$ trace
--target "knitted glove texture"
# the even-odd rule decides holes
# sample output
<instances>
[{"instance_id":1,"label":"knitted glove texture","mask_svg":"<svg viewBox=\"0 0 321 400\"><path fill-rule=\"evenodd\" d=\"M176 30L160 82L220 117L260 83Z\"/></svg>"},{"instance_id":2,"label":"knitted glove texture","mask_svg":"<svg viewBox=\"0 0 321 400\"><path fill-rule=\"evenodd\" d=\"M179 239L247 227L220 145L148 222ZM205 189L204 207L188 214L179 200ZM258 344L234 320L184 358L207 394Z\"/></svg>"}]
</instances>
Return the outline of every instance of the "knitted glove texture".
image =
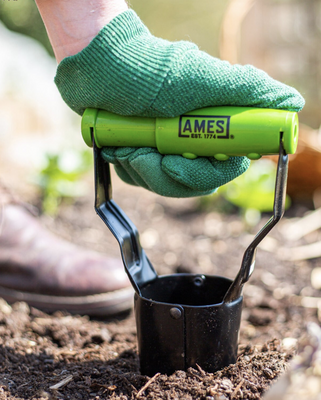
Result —
<instances>
[{"instance_id":1,"label":"knitted glove texture","mask_svg":"<svg viewBox=\"0 0 321 400\"><path fill-rule=\"evenodd\" d=\"M115 170L122 180L130 184L140 186L159 194L169 197L187 197L207 195L213 192L214 189L228 182L244 172L248 168L249 160L244 157L232 157L225 162L218 161L213 157L200 157L194 160L190 160L180 156L162 156L155 148L143 148L137 149L128 147L122 148L107 147L102 150L102 155L105 160L115 165Z\"/></svg>"},{"instance_id":2,"label":"knitted glove texture","mask_svg":"<svg viewBox=\"0 0 321 400\"><path fill-rule=\"evenodd\" d=\"M106 25L87 47L77 54L66 58L59 64L55 81L64 100L77 114L82 114L87 107L104 109L119 114L152 117L173 117L202 107L228 105L286 109L298 112L304 106L304 100L296 90L270 78L266 73L251 66L231 65L227 62L221 61L199 50L196 45L189 42L170 42L154 37L131 9L119 15ZM223 162L216 161L212 158L201 158L194 160L186 160L179 156L162 156L153 149L121 149L109 148L103 152L105 159L115 165L117 173L128 183L142 186L163 195L177 197L186 197L207 194L244 172L250 164L245 157L235 157Z\"/></svg>"}]
</instances>

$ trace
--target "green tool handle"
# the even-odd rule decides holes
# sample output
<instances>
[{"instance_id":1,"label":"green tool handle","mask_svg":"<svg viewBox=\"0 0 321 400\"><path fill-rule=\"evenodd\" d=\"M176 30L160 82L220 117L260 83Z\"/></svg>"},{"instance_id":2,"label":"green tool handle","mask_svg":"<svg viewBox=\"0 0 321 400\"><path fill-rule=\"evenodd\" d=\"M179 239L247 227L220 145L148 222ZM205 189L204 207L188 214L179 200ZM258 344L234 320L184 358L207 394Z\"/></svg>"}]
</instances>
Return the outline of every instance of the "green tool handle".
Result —
<instances>
[{"instance_id":1,"label":"green tool handle","mask_svg":"<svg viewBox=\"0 0 321 400\"><path fill-rule=\"evenodd\" d=\"M161 154L177 154L191 159L201 156L213 156L219 160L225 160L232 156L246 156L251 159L258 159L263 155L279 154L280 139L287 154L295 154L298 140L298 118L297 113L283 110L243 107L229 107L211 107L195 110L175 118L150 118L123 116L118 115L102 110L87 108L84 113L82 119L82 133L84 140L88 146L92 146L92 133L98 147L112 146L121 147L156 147Z\"/></svg>"}]
</instances>

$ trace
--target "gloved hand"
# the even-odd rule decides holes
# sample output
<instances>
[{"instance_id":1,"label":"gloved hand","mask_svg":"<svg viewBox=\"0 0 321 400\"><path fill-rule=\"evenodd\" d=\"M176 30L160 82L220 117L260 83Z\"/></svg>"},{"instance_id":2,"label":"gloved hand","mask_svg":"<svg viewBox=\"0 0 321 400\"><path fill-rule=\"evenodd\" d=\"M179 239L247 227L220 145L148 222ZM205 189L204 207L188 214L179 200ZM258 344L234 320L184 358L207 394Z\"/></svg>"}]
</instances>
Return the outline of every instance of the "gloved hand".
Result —
<instances>
[{"instance_id":1,"label":"gloved hand","mask_svg":"<svg viewBox=\"0 0 321 400\"><path fill-rule=\"evenodd\" d=\"M127 147L123 148L107 147L102 150L103 158L109 162L115 164L115 170L122 180L130 184L140 186L167 197L188 197L206 195L212 193L215 188L221 186L244 172L249 165L249 160L245 157L232 157L226 161L218 161L213 157L200 157L194 160L187 159L179 155L173 155L163 156L154 148L141 148L139 149Z\"/></svg>"},{"instance_id":2,"label":"gloved hand","mask_svg":"<svg viewBox=\"0 0 321 400\"><path fill-rule=\"evenodd\" d=\"M277 108L298 111L304 106L304 100L296 90L272 79L266 73L251 66L231 65L227 62L218 60L199 50L196 45L189 42L170 42L152 36L132 9L119 15L106 25L88 46L78 54L65 59L59 64L55 81L64 100L77 113L82 114L87 107L104 109L119 114L152 117L174 117L202 107L227 105ZM162 195L177 197L186 197L210 193L216 188L243 173L249 165L249 160L243 157L236 157L220 162L211 158L185 159L180 156L162 156L154 149L107 148L103 153L106 160L114 164L117 172L125 182L142 186Z\"/></svg>"}]
</instances>

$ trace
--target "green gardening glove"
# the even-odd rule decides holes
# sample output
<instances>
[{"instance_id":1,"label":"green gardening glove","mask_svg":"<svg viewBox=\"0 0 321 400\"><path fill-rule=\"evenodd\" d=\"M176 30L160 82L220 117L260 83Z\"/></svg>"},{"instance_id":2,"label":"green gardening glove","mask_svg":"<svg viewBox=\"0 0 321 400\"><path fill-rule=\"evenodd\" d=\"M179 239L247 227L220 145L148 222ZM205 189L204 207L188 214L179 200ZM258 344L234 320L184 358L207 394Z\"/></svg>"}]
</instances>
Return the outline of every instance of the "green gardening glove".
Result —
<instances>
[{"instance_id":1,"label":"green gardening glove","mask_svg":"<svg viewBox=\"0 0 321 400\"><path fill-rule=\"evenodd\" d=\"M244 172L248 168L250 161L245 157L232 157L228 160L223 162L217 160L213 157L200 157L194 160L187 159L178 155L163 156L154 148L118 148L110 147L103 149L102 154L104 159L109 162L115 164L115 170L122 180L130 184L135 184L167 197L186 197L206 195L211 193L218 187L228 182Z\"/></svg>"},{"instance_id":2,"label":"green gardening glove","mask_svg":"<svg viewBox=\"0 0 321 400\"><path fill-rule=\"evenodd\" d=\"M104 109L119 114L152 117L174 117L199 108L226 105L276 108L298 111L304 106L304 100L296 90L272 79L262 71L250 66L231 65L227 62L218 60L199 50L196 45L189 42L178 42L172 43L152 36L132 9L119 15L106 25L87 47L76 55L66 58L59 64L55 81L64 100L77 113L82 114L87 107ZM113 163L119 176L128 183L142 186L162 195L176 197L187 197L207 194L244 172L249 165L249 160L243 157L233 157L226 161L218 161L211 157L188 160L180 156L162 156L154 149L107 148L103 152L103 157L109 162Z\"/></svg>"}]
</instances>

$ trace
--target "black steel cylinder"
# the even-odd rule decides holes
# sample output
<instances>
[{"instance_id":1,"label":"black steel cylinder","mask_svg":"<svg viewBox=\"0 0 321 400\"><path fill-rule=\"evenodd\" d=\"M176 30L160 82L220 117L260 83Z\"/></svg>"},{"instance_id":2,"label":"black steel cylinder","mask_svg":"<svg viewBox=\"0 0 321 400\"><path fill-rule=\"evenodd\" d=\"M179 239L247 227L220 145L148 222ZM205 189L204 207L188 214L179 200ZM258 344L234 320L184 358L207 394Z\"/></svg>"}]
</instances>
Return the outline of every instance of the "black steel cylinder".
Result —
<instances>
[{"instance_id":1,"label":"black steel cylinder","mask_svg":"<svg viewBox=\"0 0 321 400\"><path fill-rule=\"evenodd\" d=\"M158 372L170 374L179 369L184 370L197 364L208 372L214 372L236 362L243 296L230 303L223 303L224 296L233 281L223 277L188 274L175 274L177 275L161 276L141 288L141 296L135 293L135 310L141 373L151 376Z\"/></svg>"}]
</instances>

